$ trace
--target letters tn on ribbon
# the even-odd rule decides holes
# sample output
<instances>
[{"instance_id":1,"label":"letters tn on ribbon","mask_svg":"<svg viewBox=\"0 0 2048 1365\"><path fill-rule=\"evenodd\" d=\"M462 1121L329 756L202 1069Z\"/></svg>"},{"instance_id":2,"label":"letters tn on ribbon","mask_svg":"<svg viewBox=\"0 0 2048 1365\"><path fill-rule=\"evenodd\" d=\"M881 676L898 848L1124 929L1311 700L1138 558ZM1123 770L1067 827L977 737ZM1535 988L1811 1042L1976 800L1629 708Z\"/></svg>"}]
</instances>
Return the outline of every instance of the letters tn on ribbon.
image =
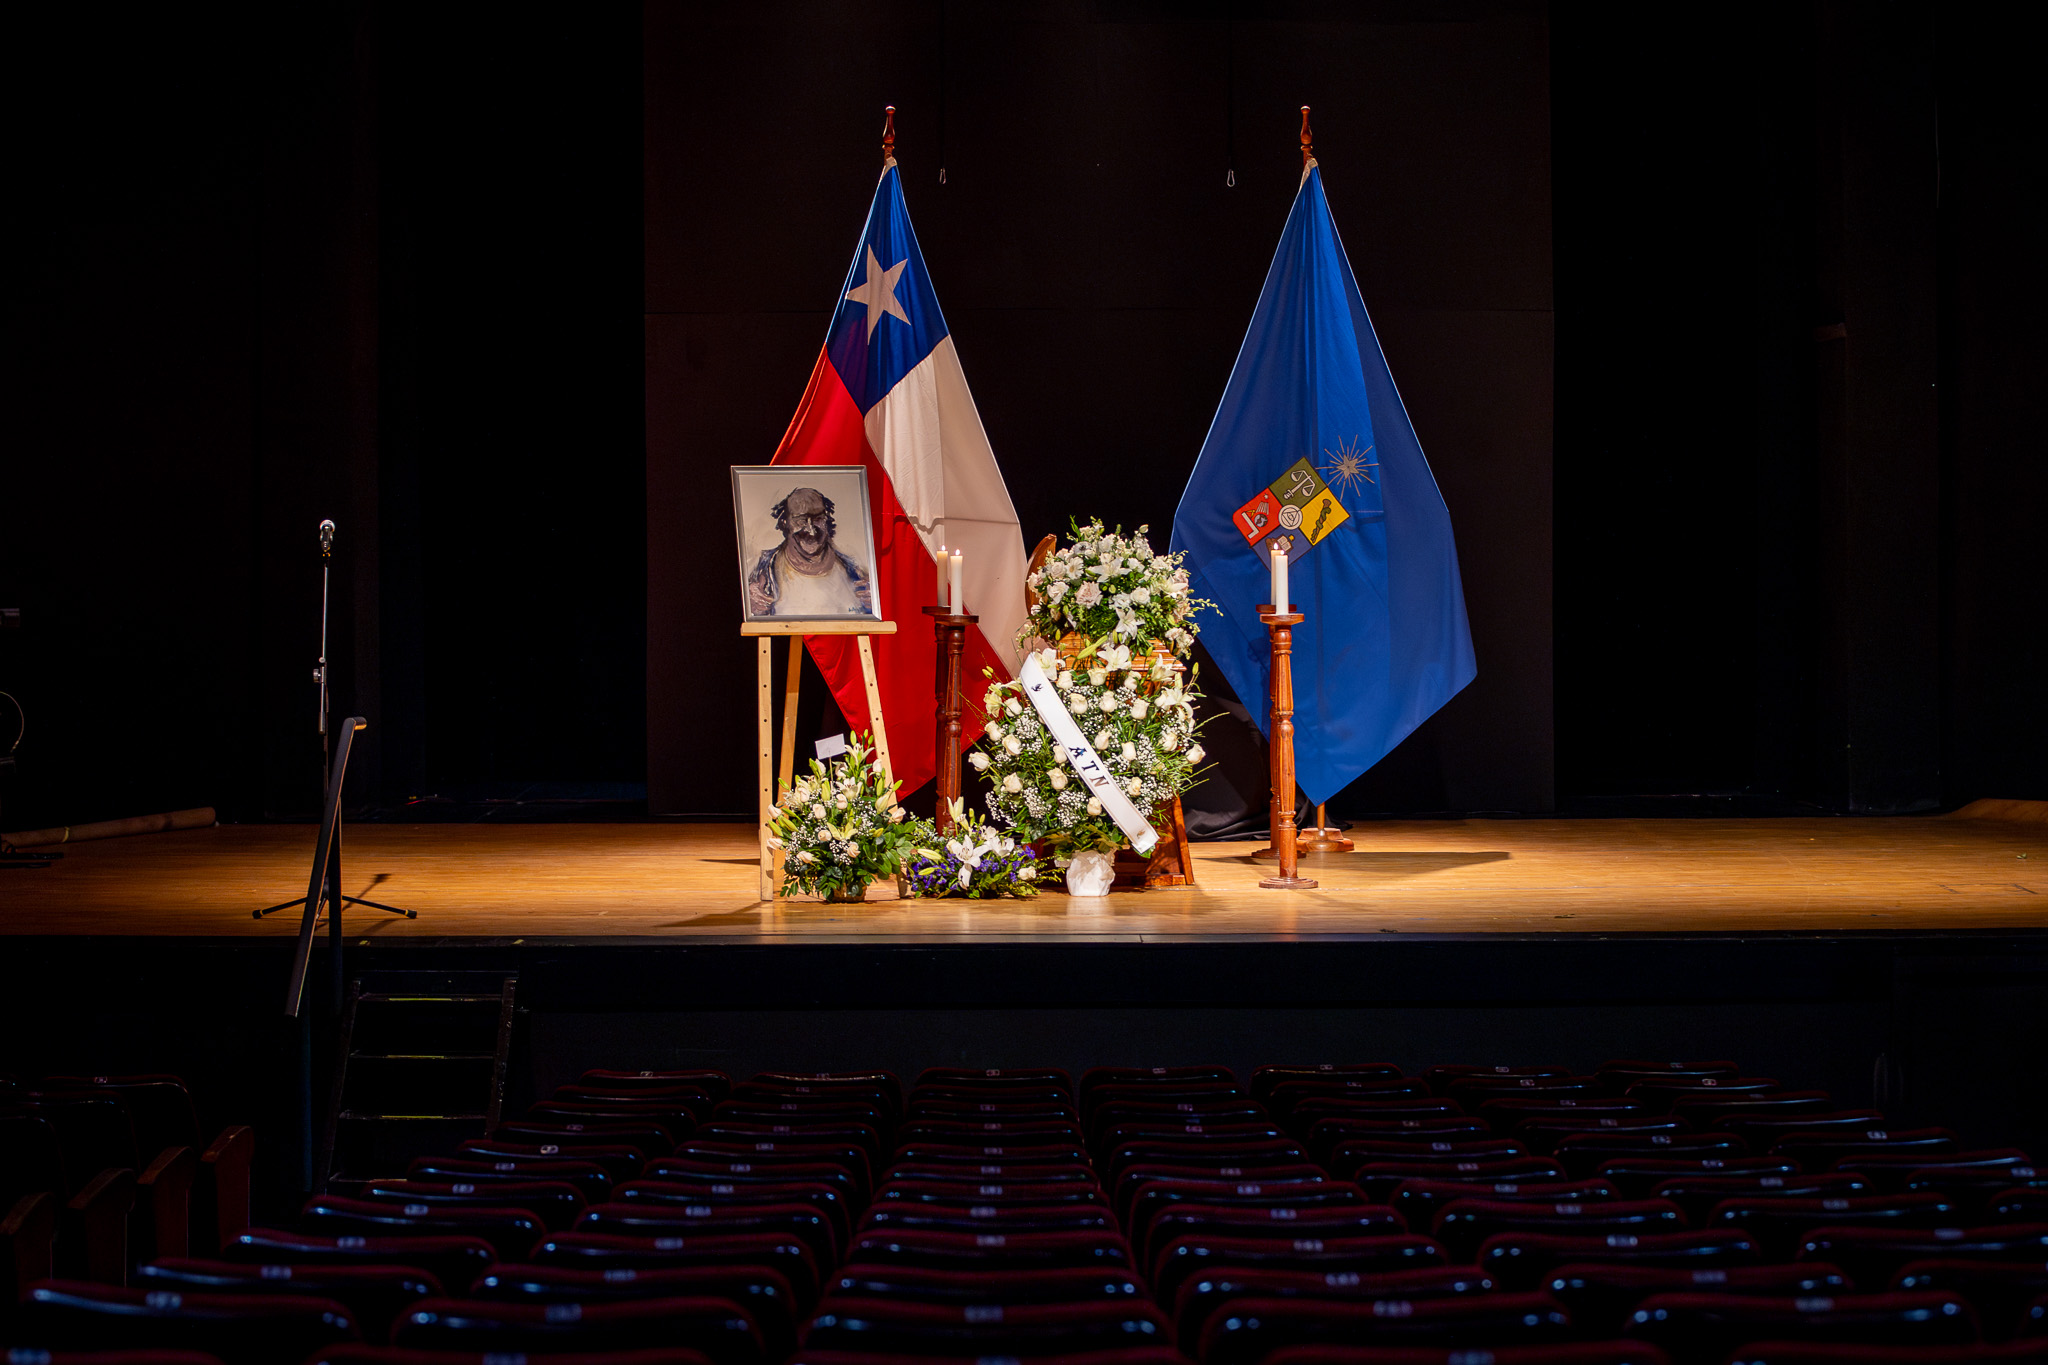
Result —
<instances>
[{"instance_id":1,"label":"letters tn on ribbon","mask_svg":"<svg viewBox=\"0 0 2048 1365\"><path fill-rule=\"evenodd\" d=\"M1136 853L1149 855L1157 843L1157 834L1142 813L1121 790L1068 711L1033 653L1026 656L1017 678L1073 768L1105 810L1129 838Z\"/></svg>"}]
</instances>

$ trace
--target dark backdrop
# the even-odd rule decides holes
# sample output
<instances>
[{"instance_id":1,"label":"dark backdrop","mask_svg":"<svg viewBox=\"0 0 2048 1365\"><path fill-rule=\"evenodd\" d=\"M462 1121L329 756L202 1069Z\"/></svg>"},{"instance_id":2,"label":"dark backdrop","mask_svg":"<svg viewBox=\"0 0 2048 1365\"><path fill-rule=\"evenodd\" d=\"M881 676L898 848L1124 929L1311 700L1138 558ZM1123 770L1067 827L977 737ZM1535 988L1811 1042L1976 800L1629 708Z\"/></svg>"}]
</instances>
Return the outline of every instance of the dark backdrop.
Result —
<instances>
[{"instance_id":1,"label":"dark backdrop","mask_svg":"<svg viewBox=\"0 0 2048 1365\"><path fill-rule=\"evenodd\" d=\"M342 523L334 642L340 709L372 716L359 792L409 814L525 795L631 797L654 766L671 804L745 809L752 763L724 746L746 651L732 635L723 465L764 458L792 409L874 178L878 105L900 104L910 201L983 413L1031 534L1081 509L1163 530L1241 334L1293 184L1292 106L1312 101L1338 220L1460 531L1481 680L1346 797L1348 809L1613 808L1603 797L1725 792L1879 811L2048 792L2042 359L2043 94L1998 6L1735 5L1698 15L1600 7L1298 4L800 7L693 29L694 7L582 8L533 17L324 4L250 16L38 10L15 29L5 429L0 435L0 606L21 608L22 629L0 631L0 681L30 712L17 775L0 770L0 829L213 803L235 818L300 815L313 804L314 523ZM677 639L701 646L701 692L669 687Z\"/></svg>"},{"instance_id":2,"label":"dark backdrop","mask_svg":"<svg viewBox=\"0 0 2048 1365\"><path fill-rule=\"evenodd\" d=\"M800 24L772 11L657 5L646 8L647 302L650 799L655 810L734 810L751 796L752 645L735 633L736 566L724 521L728 464L766 461L793 411L820 344L878 175L881 109L895 103L906 196L933 279L1029 544L1076 516L1151 528L1159 548L1228 375L1298 181L1297 107L1311 104L1328 194L1368 305L1457 527L1479 677L1353 797L1381 808L1542 810L1552 805L1550 519L1551 332L1548 54L1542 5L1458 6L1420 15L1385 6L1211 6L1147 3L986 6L907 1L811 6Z\"/></svg>"}]
</instances>

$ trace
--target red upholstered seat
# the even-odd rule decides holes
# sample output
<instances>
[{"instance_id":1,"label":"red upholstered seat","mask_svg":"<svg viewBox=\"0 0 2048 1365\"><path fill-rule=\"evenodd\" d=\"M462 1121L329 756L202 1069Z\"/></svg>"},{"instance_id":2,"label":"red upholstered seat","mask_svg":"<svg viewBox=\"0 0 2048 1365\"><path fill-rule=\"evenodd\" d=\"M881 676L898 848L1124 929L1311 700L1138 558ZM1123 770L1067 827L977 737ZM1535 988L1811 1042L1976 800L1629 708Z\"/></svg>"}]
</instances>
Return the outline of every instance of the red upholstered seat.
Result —
<instances>
[{"instance_id":1,"label":"red upholstered seat","mask_svg":"<svg viewBox=\"0 0 2048 1365\"><path fill-rule=\"evenodd\" d=\"M1979 1339L1975 1315L1965 1301L1954 1294L1930 1293L1794 1296L1678 1293L1653 1295L1632 1310L1625 1334L1663 1346L1677 1365L1717 1365L1746 1342L1764 1339L1789 1339L1857 1345L1969 1345Z\"/></svg>"},{"instance_id":2,"label":"red upholstered seat","mask_svg":"<svg viewBox=\"0 0 2048 1365\"><path fill-rule=\"evenodd\" d=\"M1623 1233L1577 1236L1530 1232L1504 1233L1491 1238L1479 1249L1476 1264L1512 1287L1532 1287L1560 1265L1577 1262L1637 1265L1706 1270L1753 1264L1759 1260L1759 1246L1752 1234L1724 1229L1641 1235Z\"/></svg>"},{"instance_id":3,"label":"red upholstered seat","mask_svg":"<svg viewBox=\"0 0 2048 1365\"><path fill-rule=\"evenodd\" d=\"M1257 1365L1282 1347L1304 1344L1339 1344L1369 1346L1427 1345L1465 1350L1566 1341L1571 1331L1569 1315L1558 1303L1542 1293L1499 1292L1406 1300L1322 1301L1293 1298L1252 1298L1237 1301L1205 1322L1197 1354L1203 1365Z\"/></svg>"},{"instance_id":4,"label":"red upholstered seat","mask_svg":"<svg viewBox=\"0 0 2048 1365\"><path fill-rule=\"evenodd\" d=\"M443 1293L443 1286L430 1272L406 1265L258 1265L189 1258L166 1258L141 1267L136 1271L135 1288L178 1292L287 1295L331 1299L344 1305L353 1314L365 1339L383 1342L398 1314L417 1300Z\"/></svg>"},{"instance_id":5,"label":"red upholstered seat","mask_svg":"<svg viewBox=\"0 0 2048 1365\"><path fill-rule=\"evenodd\" d=\"M210 1293L135 1288L52 1280L31 1287L15 1310L9 1329L14 1344L57 1350L172 1348L209 1352L227 1365L272 1365L279 1361L298 1361L324 1344L359 1338L358 1322L345 1306L329 1298L298 1295Z\"/></svg>"},{"instance_id":6,"label":"red upholstered seat","mask_svg":"<svg viewBox=\"0 0 2048 1365\"><path fill-rule=\"evenodd\" d=\"M1432 1267L1384 1274L1262 1269L1240 1269L1223 1267L1194 1274L1180 1284L1173 1300L1172 1317L1177 1342L1191 1355L1200 1344L1204 1327L1216 1314L1241 1300L1259 1298L1299 1298L1311 1300L1372 1300L1409 1301L1493 1292L1497 1287L1489 1277L1469 1267Z\"/></svg>"},{"instance_id":7,"label":"red upholstered seat","mask_svg":"<svg viewBox=\"0 0 2048 1365\"><path fill-rule=\"evenodd\" d=\"M500 1264L468 1288L468 1297L530 1303L598 1303L654 1298L717 1298L731 1303L743 1310L761 1332L768 1355L779 1358L795 1347L798 1312L793 1288L781 1272L757 1265L717 1263L644 1269L613 1266L601 1269L558 1265Z\"/></svg>"},{"instance_id":8,"label":"red upholstered seat","mask_svg":"<svg viewBox=\"0 0 2048 1365\"><path fill-rule=\"evenodd\" d=\"M1708 1270L1620 1264L1579 1263L1561 1266L1543 1278L1542 1288L1568 1307L1576 1327L1590 1334L1618 1336L1624 1333L1628 1316L1638 1304L1655 1294L1685 1292L1785 1296L1839 1295L1855 1292L1855 1286L1839 1268L1819 1263L1740 1266Z\"/></svg>"},{"instance_id":9,"label":"red upholstered seat","mask_svg":"<svg viewBox=\"0 0 2048 1365\"><path fill-rule=\"evenodd\" d=\"M478 1237L454 1235L394 1236L327 1236L253 1227L244 1231L222 1249L220 1259L237 1264L292 1266L409 1266L430 1274L443 1286L465 1286L489 1269L497 1258L490 1243Z\"/></svg>"},{"instance_id":10,"label":"red upholstered seat","mask_svg":"<svg viewBox=\"0 0 2048 1365\"><path fill-rule=\"evenodd\" d=\"M394 1344L408 1348L521 1353L644 1349L683 1346L700 1353L715 1365L758 1365L764 1358L764 1345L758 1328L737 1306L722 1298L693 1297L648 1299L606 1303L536 1303L470 1299L429 1299L416 1304L401 1317L394 1329Z\"/></svg>"},{"instance_id":11,"label":"red upholstered seat","mask_svg":"<svg viewBox=\"0 0 2048 1365\"><path fill-rule=\"evenodd\" d=\"M770 1235L724 1236L632 1236L571 1232L548 1237L534 1248L529 1259L533 1264L601 1272L654 1270L694 1266L748 1266L775 1271L789 1284L799 1311L816 1301L821 1275L810 1246L800 1238Z\"/></svg>"},{"instance_id":12,"label":"red upholstered seat","mask_svg":"<svg viewBox=\"0 0 2048 1365\"><path fill-rule=\"evenodd\" d=\"M1044 1356L1168 1344L1169 1333L1163 1317L1149 1302L1122 1300L1103 1302L1002 1304L938 1304L891 1297L844 1295L827 1299L804 1332L805 1349L857 1351L888 1354L974 1355L978 1357Z\"/></svg>"}]
</instances>

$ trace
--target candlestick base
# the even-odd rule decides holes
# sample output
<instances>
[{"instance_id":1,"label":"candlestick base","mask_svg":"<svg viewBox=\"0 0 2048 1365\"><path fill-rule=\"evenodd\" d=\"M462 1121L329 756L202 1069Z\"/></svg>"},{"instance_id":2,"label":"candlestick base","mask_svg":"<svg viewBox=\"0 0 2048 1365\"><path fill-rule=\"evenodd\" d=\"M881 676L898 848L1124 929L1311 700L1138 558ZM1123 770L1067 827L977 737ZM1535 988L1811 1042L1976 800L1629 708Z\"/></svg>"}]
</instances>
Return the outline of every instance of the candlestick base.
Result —
<instances>
[{"instance_id":1,"label":"candlestick base","mask_svg":"<svg viewBox=\"0 0 2048 1365\"><path fill-rule=\"evenodd\" d=\"M1298 832L1296 846L1299 853L1348 853L1354 851L1355 844L1336 827L1309 827Z\"/></svg>"},{"instance_id":2,"label":"candlestick base","mask_svg":"<svg viewBox=\"0 0 2048 1365\"><path fill-rule=\"evenodd\" d=\"M1319 885L1317 880L1298 876L1277 876L1260 879L1259 886L1265 889L1315 889Z\"/></svg>"}]
</instances>

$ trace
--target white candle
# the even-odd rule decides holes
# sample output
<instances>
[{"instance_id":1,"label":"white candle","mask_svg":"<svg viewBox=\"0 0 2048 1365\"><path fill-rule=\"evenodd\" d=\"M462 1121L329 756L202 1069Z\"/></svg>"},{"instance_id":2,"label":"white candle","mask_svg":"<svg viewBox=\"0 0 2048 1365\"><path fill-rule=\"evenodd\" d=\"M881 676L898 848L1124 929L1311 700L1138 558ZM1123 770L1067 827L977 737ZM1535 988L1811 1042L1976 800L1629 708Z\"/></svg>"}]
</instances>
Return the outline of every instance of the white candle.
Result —
<instances>
[{"instance_id":1,"label":"white candle","mask_svg":"<svg viewBox=\"0 0 2048 1365\"><path fill-rule=\"evenodd\" d=\"M1290 610L1289 587L1289 564L1286 537L1276 537L1270 542L1271 558L1271 590L1274 613L1285 614Z\"/></svg>"},{"instance_id":2,"label":"white candle","mask_svg":"<svg viewBox=\"0 0 2048 1365\"><path fill-rule=\"evenodd\" d=\"M938 549L935 560L937 604L946 608L948 601L949 556L943 543Z\"/></svg>"},{"instance_id":3,"label":"white candle","mask_svg":"<svg viewBox=\"0 0 2048 1365\"><path fill-rule=\"evenodd\" d=\"M955 615L964 614L963 573L963 553L959 550L955 550L950 553L950 612Z\"/></svg>"}]
</instances>

